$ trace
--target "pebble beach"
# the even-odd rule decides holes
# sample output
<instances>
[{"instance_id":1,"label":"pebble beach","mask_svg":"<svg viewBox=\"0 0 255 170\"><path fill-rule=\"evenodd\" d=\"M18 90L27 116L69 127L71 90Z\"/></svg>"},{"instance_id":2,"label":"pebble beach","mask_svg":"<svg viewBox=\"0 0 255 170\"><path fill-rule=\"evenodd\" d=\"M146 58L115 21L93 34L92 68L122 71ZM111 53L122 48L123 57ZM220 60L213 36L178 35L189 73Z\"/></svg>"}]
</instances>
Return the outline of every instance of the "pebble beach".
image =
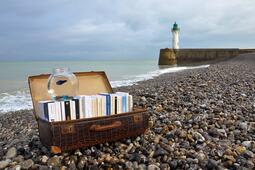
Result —
<instances>
[{"instance_id":1,"label":"pebble beach","mask_svg":"<svg viewBox=\"0 0 255 170\"><path fill-rule=\"evenodd\" d=\"M255 163L255 54L243 54L232 59L212 64L208 68L204 68L192 70L185 70L180 72L163 74L153 79L140 82L136 85L117 88L114 91L124 91L128 92L134 96L134 106L146 107L150 116L149 123L149 128L145 133L133 138L124 139L119 141L97 145L94 146L56 155L51 154L49 150L41 144L36 120L35 120L32 110L26 110L8 113L0 115L0 169L38 169L42 170L53 169L125 169L155 170L162 169L168 170L173 169L213 169L217 170L226 169L255 169Z\"/></svg>"}]
</instances>

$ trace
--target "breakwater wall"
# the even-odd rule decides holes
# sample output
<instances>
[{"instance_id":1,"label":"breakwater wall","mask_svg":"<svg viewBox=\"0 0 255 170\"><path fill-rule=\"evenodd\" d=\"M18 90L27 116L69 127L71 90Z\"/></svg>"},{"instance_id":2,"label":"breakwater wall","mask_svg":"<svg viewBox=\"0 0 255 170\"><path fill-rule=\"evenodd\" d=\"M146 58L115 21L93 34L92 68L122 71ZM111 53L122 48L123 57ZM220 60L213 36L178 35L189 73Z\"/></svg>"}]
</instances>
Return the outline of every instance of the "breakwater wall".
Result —
<instances>
[{"instance_id":1,"label":"breakwater wall","mask_svg":"<svg viewBox=\"0 0 255 170\"><path fill-rule=\"evenodd\" d=\"M239 49L239 53L241 54L248 53L255 53L255 49Z\"/></svg>"},{"instance_id":2,"label":"breakwater wall","mask_svg":"<svg viewBox=\"0 0 255 170\"><path fill-rule=\"evenodd\" d=\"M161 65L166 65L181 64L199 62L207 62L214 61L223 60L237 56L240 53L248 53L255 52L255 49L247 49L229 48L225 48L197 49L180 49L176 50L165 48L167 49L161 49L160 52L158 64Z\"/></svg>"}]
</instances>

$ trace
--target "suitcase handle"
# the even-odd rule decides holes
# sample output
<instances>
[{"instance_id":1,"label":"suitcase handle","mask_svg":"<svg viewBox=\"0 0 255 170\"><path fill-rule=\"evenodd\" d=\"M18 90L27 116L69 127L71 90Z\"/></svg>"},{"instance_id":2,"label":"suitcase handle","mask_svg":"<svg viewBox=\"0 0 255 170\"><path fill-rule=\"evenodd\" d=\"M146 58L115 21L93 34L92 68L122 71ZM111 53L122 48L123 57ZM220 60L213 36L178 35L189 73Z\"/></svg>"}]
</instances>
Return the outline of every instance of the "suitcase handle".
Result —
<instances>
[{"instance_id":1,"label":"suitcase handle","mask_svg":"<svg viewBox=\"0 0 255 170\"><path fill-rule=\"evenodd\" d=\"M119 121L115 121L111 124L107 125L92 125L90 128L90 130L95 131L104 131L116 128L121 126L123 124Z\"/></svg>"}]
</instances>

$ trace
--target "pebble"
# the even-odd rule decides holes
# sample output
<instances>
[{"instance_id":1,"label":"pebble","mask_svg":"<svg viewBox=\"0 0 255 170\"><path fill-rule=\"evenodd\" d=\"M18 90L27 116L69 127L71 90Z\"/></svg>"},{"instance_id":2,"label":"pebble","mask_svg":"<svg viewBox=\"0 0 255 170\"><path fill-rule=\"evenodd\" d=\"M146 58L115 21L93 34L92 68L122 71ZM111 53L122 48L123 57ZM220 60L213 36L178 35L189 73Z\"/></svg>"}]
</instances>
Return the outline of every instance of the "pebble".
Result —
<instances>
[{"instance_id":1,"label":"pebble","mask_svg":"<svg viewBox=\"0 0 255 170\"><path fill-rule=\"evenodd\" d=\"M210 169L217 169L218 167L218 162L216 160L210 159L209 159L207 164L207 168Z\"/></svg>"},{"instance_id":2,"label":"pebble","mask_svg":"<svg viewBox=\"0 0 255 170\"><path fill-rule=\"evenodd\" d=\"M45 155L43 155L41 159L42 163L47 163L47 162L49 158Z\"/></svg>"},{"instance_id":3,"label":"pebble","mask_svg":"<svg viewBox=\"0 0 255 170\"><path fill-rule=\"evenodd\" d=\"M239 129L246 130L248 129L248 125L247 122L240 122L239 127L241 128Z\"/></svg>"},{"instance_id":4,"label":"pebble","mask_svg":"<svg viewBox=\"0 0 255 170\"><path fill-rule=\"evenodd\" d=\"M31 168L34 164L33 160L31 159L29 159L25 161L20 163L22 169L26 169L26 170Z\"/></svg>"},{"instance_id":5,"label":"pebble","mask_svg":"<svg viewBox=\"0 0 255 170\"><path fill-rule=\"evenodd\" d=\"M155 157L159 156L163 156L169 153L162 148L159 148L155 151L154 156Z\"/></svg>"},{"instance_id":6,"label":"pebble","mask_svg":"<svg viewBox=\"0 0 255 170\"><path fill-rule=\"evenodd\" d=\"M193 134L196 140L198 140L200 142L204 142L205 140L205 139L202 134L201 134L198 132L194 132L194 134Z\"/></svg>"},{"instance_id":7,"label":"pebble","mask_svg":"<svg viewBox=\"0 0 255 170\"><path fill-rule=\"evenodd\" d=\"M134 146L133 143L130 143L127 149L126 148L126 153L128 153L133 147Z\"/></svg>"},{"instance_id":8,"label":"pebble","mask_svg":"<svg viewBox=\"0 0 255 170\"><path fill-rule=\"evenodd\" d=\"M17 155L17 149L15 147L11 147L10 150L9 148L6 154L6 158L8 159L13 158Z\"/></svg>"},{"instance_id":9,"label":"pebble","mask_svg":"<svg viewBox=\"0 0 255 170\"><path fill-rule=\"evenodd\" d=\"M244 153L244 157L248 159L251 158L255 157L254 156L253 152L248 150L247 149Z\"/></svg>"},{"instance_id":10,"label":"pebble","mask_svg":"<svg viewBox=\"0 0 255 170\"><path fill-rule=\"evenodd\" d=\"M251 146L252 141L243 141L242 144L244 146L247 148L250 148Z\"/></svg>"},{"instance_id":11,"label":"pebble","mask_svg":"<svg viewBox=\"0 0 255 170\"><path fill-rule=\"evenodd\" d=\"M16 165L14 168L14 170L21 170L22 166L21 168L21 165ZM41 170L41 169L40 168L40 170Z\"/></svg>"},{"instance_id":12,"label":"pebble","mask_svg":"<svg viewBox=\"0 0 255 170\"><path fill-rule=\"evenodd\" d=\"M152 164L148 166L148 170L159 170L161 169L157 166L153 164Z\"/></svg>"},{"instance_id":13,"label":"pebble","mask_svg":"<svg viewBox=\"0 0 255 170\"><path fill-rule=\"evenodd\" d=\"M51 157L49 160L48 158L47 165L51 167L56 167L60 166L60 160L58 156L53 156L55 157Z\"/></svg>"},{"instance_id":14,"label":"pebble","mask_svg":"<svg viewBox=\"0 0 255 170\"><path fill-rule=\"evenodd\" d=\"M4 169L9 165L10 161L8 160L3 160L5 161L0 161L0 170L3 169Z\"/></svg>"},{"instance_id":15,"label":"pebble","mask_svg":"<svg viewBox=\"0 0 255 170\"><path fill-rule=\"evenodd\" d=\"M175 125L181 127L182 125L183 124L179 121L175 121L175 123L174 121Z\"/></svg>"}]
</instances>

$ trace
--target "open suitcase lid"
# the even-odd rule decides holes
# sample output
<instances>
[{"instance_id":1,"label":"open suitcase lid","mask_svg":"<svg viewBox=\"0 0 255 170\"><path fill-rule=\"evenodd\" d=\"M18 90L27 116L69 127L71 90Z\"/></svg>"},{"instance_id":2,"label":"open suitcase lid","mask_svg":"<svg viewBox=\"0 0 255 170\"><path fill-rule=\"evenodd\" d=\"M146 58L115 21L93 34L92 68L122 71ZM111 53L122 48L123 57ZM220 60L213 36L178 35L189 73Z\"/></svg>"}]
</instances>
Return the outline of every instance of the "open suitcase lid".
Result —
<instances>
[{"instance_id":1,"label":"open suitcase lid","mask_svg":"<svg viewBox=\"0 0 255 170\"><path fill-rule=\"evenodd\" d=\"M79 85L78 92L79 95L94 95L100 93L112 93L113 91L111 86L105 73L105 72L101 71L99 72L78 72L74 73L76 76L78 80ZM37 120L39 111L38 102L40 101L49 100L51 99L48 93L48 87L47 89L48 79L50 75L51 74L43 74L39 75L33 76L28 77L28 81L31 95L34 109L34 113Z\"/></svg>"}]
</instances>

